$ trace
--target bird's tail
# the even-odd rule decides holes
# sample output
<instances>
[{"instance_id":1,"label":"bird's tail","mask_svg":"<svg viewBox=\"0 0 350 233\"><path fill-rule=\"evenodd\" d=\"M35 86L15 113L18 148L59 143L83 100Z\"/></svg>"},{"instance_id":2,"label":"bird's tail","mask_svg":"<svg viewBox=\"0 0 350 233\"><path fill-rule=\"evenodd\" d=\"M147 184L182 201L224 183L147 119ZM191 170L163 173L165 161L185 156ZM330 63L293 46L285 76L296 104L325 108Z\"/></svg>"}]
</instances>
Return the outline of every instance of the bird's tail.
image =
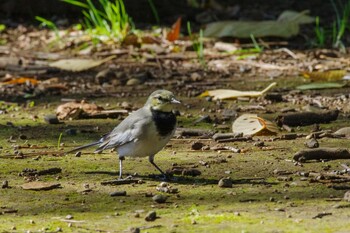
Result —
<instances>
[{"instance_id":1,"label":"bird's tail","mask_svg":"<svg viewBox=\"0 0 350 233\"><path fill-rule=\"evenodd\" d=\"M78 151L82 150L86 148L91 147L96 145L101 144L101 141L95 141L97 142L92 142L92 143L81 146L69 151L65 152L64 154L74 153Z\"/></svg>"}]
</instances>

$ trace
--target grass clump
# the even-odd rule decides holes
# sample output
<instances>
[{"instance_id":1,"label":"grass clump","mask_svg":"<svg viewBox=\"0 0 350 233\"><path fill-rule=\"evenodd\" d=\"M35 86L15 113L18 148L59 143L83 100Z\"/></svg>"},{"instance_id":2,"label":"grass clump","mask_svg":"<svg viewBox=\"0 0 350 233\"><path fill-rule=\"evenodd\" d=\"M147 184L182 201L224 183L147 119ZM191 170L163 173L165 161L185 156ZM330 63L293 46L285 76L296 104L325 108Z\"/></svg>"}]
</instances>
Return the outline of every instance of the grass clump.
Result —
<instances>
[{"instance_id":1,"label":"grass clump","mask_svg":"<svg viewBox=\"0 0 350 233\"><path fill-rule=\"evenodd\" d=\"M121 41L125 38L131 29L133 24L132 20L126 12L123 0L107 1L109 0L98 0L99 5L97 6L93 4L92 0L86 0L82 1L76 0L62 0L62 1L72 5L74 5L83 9L82 12L84 16L83 23L84 28L89 32L92 36L101 40L110 39Z\"/></svg>"},{"instance_id":2,"label":"grass clump","mask_svg":"<svg viewBox=\"0 0 350 233\"><path fill-rule=\"evenodd\" d=\"M346 30L350 30L350 28L348 24L349 20L350 12L350 0L344 5L339 2L337 5L334 0L330 0L335 14L335 18L330 28L325 28L321 25L320 21L321 21L319 17L316 17L315 26L315 39L314 44L318 47L325 47L327 44L327 42L333 46L331 47L338 49L343 52L347 51L343 42L343 38Z\"/></svg>"}]
</instances>

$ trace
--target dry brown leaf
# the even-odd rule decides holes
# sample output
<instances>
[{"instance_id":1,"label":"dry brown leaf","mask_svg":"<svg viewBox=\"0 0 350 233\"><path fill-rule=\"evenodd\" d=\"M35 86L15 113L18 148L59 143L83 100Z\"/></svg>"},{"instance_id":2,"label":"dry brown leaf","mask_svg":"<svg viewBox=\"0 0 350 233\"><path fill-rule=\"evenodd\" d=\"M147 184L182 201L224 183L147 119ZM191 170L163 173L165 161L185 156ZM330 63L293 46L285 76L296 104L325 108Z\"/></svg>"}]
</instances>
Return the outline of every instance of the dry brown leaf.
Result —
<instances>
[{"instance_id":1,"label":"dry brown leaf","mask_svg":"<svg viewBox=\"0 0 350 233\"><path fill-rule=\"evenodd\" d=\"M95 114L103 110L103 108L96 105L97 104L92 104L88 103L81 101L83 102L69 102L58 106L56 110L56 114L58 119L61 120L73 119L77 119L81 118L83 114Z\"/></svg>"},{"instance_id":2,"label":"dry brown leaf","mask_svg":"<svg viewBox=\"0 0 350 233\"><path fill-rule=\"evenodd\" d=\"M226 89L221 89L206 91L200 95L200 97L211 96L212 96L214 100L221 99L232 99L240 97L248 97L255 98L263 95L264 94L277 84L276 82L272 82L268 87L261 91L242 91Z\"/></svg>"},{"instance_id":3,"label":"dry brown leaf","mask_svg":"<svg viewBox=\"0 0 350 233\"><path fill-rule=\"evenodd\" d=\"M167 36L167 40L170 41L174 41L178 39L180 34L181 24L181 17L179 17L175 23L175 25L174 23L170 32L168 32Z\"/></svg>"},{"instance_id":4,"label":"dry brown leaf","mask_svg":"<svg viewBox=\"0 0 350 233\"><path fill-rule=\"evenodd\" d=\"M97 118L114 118L124 114L127 114L129 112L126 110L104 110L104 108L99 106L95 104L87 103L83 101L81 102L69 102L58 106L56 110L56 114L58 119L61 120L76 119Z\"/></svg>"},{"instance_id":5,"label":"dry brown leaf","mask_svg":"<svg viewBox=\"0 0 350 233\"><path fill-rule=\"evenodd\" d=\"M12 79L8 81L1 83L3 85L21 84L24 84L29 83L33 85L37 85L40 81L37 80L37 79L25 77L21 77L13 79Z\"/></svg>"},{"instance_id":6,"label":"dry brown leaf","mask_svg":"<svg viewBox=\"0 0 350 233\"><path fill-rule=\"evenodd\" d=\"M233 133L243 133L243 136L264 135L274 135L278 133L278 128L273 122L269 121L257 116L256 114L244 114L236 119L233 123L232 125L232 129Z\"/></svg>"}]
</instances>

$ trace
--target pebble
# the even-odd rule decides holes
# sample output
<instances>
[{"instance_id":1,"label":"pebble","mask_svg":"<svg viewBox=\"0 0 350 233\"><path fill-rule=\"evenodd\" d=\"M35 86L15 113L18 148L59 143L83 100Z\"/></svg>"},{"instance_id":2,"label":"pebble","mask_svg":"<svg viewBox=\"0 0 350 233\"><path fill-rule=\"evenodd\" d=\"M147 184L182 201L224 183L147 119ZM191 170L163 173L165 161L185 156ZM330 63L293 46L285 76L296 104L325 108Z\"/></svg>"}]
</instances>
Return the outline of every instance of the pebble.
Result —
<instances>
[{"instance_id":1,"label":"pebble","mask_svg":"<svg viewBox=\"0 0 350 233\"><path fill-rule=\"evenodd\" d=\"M152 200L156 202L157 203L165 203L168 197L163 195L156 195L152 197Z\"/></svg>"},{"instance_id":2,"label":"pebble","mask_svg":"<svg viewBox=\"0 0 350 233\"><path fill-rule=\"evenodd\" d=\"M140 231L141 233L140 228L134 227L132 227L128 229L127 232L132 233L140 233Z\"/></svg>"},{"instance_id":3,"label":"pebble","mask_svg":"<svg viewBox=\"0 0 350 233\"><path fill-rule=\"evenodd\" d=\"M49 124L58 124L60 123L56 115L54 114L48 114L50 115L45 115L44 118L45 122Z\"/></svg>"},{"instance_id":4,"label":"pebble","mask_svg":"<svg viewBox=\"0 0 350 233\"><path fill-rule=\"evenodd\" d=\"M309 148L317 148L319 147L319 143L318 142L315 138L311 138L311 139L306 142L305 141L305 146Z\"/></svg>"},{"instance_id":5,"label":"pebble","mask_svg":"<svg viewBox=\"0 0 350 233\"><path fill-rule=\"evenodd\" d=\"M2 184L1 188L4 189L9 188L9 184L7 180L6 180L2 182Z\"/></svg>"},{"instance_id":6,"label":"pebble","mask_svg":"<svg viewBox=\"0 0 350 233\"><path fill-rule=\"evenodd\" d=\"M70 220L74 218L72 215L67 215L65 218L65 219Z\"/></svg>"},{"instance_id":7,"label":"pebble","mask_svg":"<svg viewBox=\"0 0 350 233\"><path fill-rule=\"evenodd\" d=\"M66 132L65 133L68 135L72 135L73 136L77 135L77 130L75 129L68 129L64 131Z\"/></svg>"},{"instance_id":8,"label":"pebble","mask_svg":"<svg viewBox=\"0 0 350 233\"><path fill-rule=\"evenodd\" d=\"M126 196L127 192L125 191L113 191L115 192L111 192L110 195L111 197L118 196Z\"/></svg>"},{"instance_id":9,"label":"pebble","mask_svg":"<svg viewBox=\"0 0 350 233\"><path fill-rule=\"evenodd\" d=\"M231 188L232 186L232 180L229 178L223 178L219 180L218 185L219 187L224 188Z\"/></svg>"},{"instance_id":10,"label":"pebble","mask_svg":"<svg viewBox=\"0 0 350 233\"><path fill-rule=\"evenodd\" d=\"M191 149L194 150L199 150L203 148L204 144L200 142L195 142L191 145Z\"/></svg>"},{"instance_id":11,"label":"pebble","mask_svg":"<svg viewBox=\"0 0 350 233\"><path fill-rule=\"evenodd\" d=\"M155 211L152 211L148 213L145 218L146 221L155 221L157 217L157 215Z\"/></svg>"},{"instance_id":12,"label":"pebble","mask_svg":"<svg viewBox=\"0 0 350 233\"><path fill-rule=\"evenodd\" d=\"M75 157L81 157L82 153L83 152L79 151L75 153Z\"/></svg>"},{"instance_id":13,"label":"pebble","mask_svg":"<svg viewBox=\"0 0 350 233\"><path fill-rule=\"evenodd\" d=\"M344 201L350 202L350 191L347 191L344 195L344 199L343 197Z\"/></svg>"}]
</instances>

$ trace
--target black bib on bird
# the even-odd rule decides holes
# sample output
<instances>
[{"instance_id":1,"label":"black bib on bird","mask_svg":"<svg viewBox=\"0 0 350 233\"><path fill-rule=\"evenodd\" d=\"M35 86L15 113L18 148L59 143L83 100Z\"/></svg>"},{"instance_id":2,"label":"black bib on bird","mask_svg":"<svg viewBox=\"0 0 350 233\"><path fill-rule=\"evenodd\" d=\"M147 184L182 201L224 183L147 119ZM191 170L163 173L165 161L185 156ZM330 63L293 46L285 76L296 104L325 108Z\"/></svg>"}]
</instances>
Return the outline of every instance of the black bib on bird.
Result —
<instances>
[{"instance_id":1,"label":"black bib on bird","mask_svg":"<svg viewBox=\"0 0 350 233\"><path fill-rule=\"evenodd\" d=\"M152 109L152 117L156 125L157 130L160 135L162 136L166 136L173 132L174 129L176 125L176 117L174 113L172 112L165 112Z\"/></svg>"}]
</instances>

